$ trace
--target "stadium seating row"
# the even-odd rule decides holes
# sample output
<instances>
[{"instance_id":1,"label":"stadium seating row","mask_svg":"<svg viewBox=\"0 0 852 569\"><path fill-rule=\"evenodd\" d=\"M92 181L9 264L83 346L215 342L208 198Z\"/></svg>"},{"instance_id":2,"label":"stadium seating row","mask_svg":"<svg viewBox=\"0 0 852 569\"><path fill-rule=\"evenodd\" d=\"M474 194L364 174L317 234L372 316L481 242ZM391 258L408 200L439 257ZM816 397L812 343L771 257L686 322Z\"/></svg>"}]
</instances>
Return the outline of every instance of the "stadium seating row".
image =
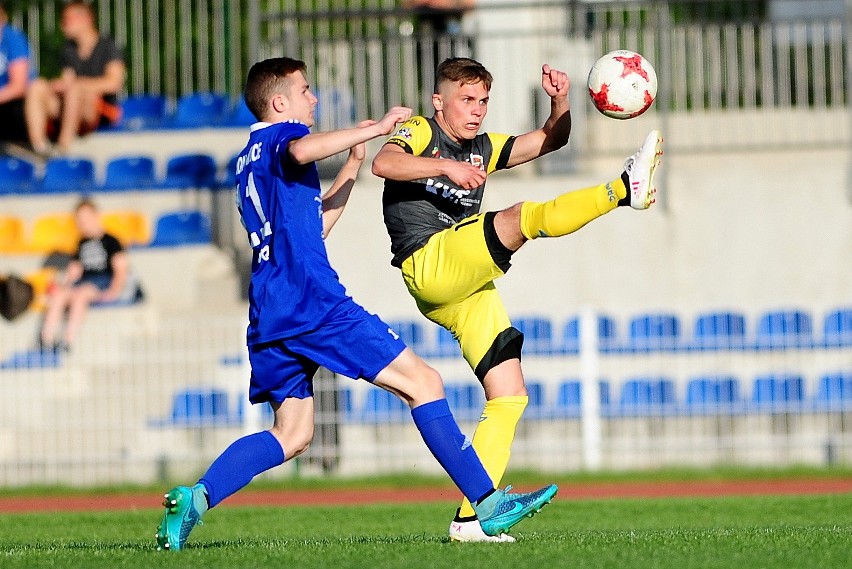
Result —
<instances>
[{"instance_id":1,"label":"stadium seating row","mask_svg":"<svg viewBox=\"0 0 852 569\"><path fill-rule=\"evenodd\" d=\"M152 240L151 223L143 213L132 211L109 211L102 214L103 227L128 247L169 247L194 244L203 244L212 242L211 222L208 214L195 210L181 210L161 214L156 220ZM27 233L25 221L15 216L0 215L0 253L25 254L73 253L78 245L79 237L73 214L64 212L44 214L33 219L31 233Z\"/></svg>"},{"instance_id":2,"label":"stadium seating row","mask_svg":"<svg viewBox=\"0 0 852 569\"><path fill-rule=\"evenodd\" d=\"M179 154L168 159L163 178L158 177L154 160L150 157L142 155L115 157L108 162L103 183L96 180L94 161L84 158L56 157L46 161L42 174L35 164L19 158L10 156L0 157L0 195L81 193L94 192L114 192L136 190L174 189L231 187L236 158L232 158L227 166L230 170L220 172L219 166L211 155L204 154Z\"/></svg>"},{"instance_id":3,"label":"stadium seating row","mask_svg":"<svg viewBox=\"0 0 852 569\"><path fill-rule=\"evenodd\" d=\"M109 130L134 131L153 129L219 127L241 127L250 125L256 121L241 97L234 103L227 94L204 92L182 96L175 101L170 101L166 96L153 94L131 95L122 101L123 115L121 121Z\"/></svg>"},{"instance_id":4,"label":"stadium seating row","mask_svg":"<svg viewBox=\"0 0 852 569\"><path fill-rule=\"evenodd\" d=\"M227 94L211 92L203 92L185 95L173 101L162 95L150 94L130 95L122 102L123 114L121 121L108 130L134 131L158 129L205 128L233 128L249 126L257 121L249 110L241 96L235 101ZM316 116L327 116L334 121L336 128L351 125L356 117L353 100L334 89L316 89L314 94L318 98Z\"/></svg>"},{"instance_id":5,"label":"stadium seating row","mask_svg":"<svg viewBox=\"0 0 852 569\"><path fill-rule=\"evenodd\" d=\"M659 351L763 350L795 349L852 346L852 307L844 307L830 311L823 317L821 336L817 337L812 317L808 312L797 309L767 311L759 316L754 334L748 332L746 315L733 311L711 312L696 316L690 337L684 336L680 319L676 314L667 313L638 315L628 320L628 334L622 337L618 332L615 320L607 316L599 316L597 341L599 350L605 353L637 353ZM524 353L542 355L580 353L580 318L571 318L562 328L561 335L554 334L554 324L550 319L542 317L522 317L513 319L513 325L525 334ZM397 321L389 323L416 352L433 357L456 357L459 353L457 343L450 333L442 328L426 325L419 321Z\"/></svg>"},{"instance_id":6,"label":"stadium seating row","mask_svg":"<svg viewBox=\"0 0 852 569\"><path fill-rule=\"evenodd\" d=\"M674 380L664 377L645 377L629 378L621 384L618 400L610 399L610 382L600 381L600 410L604 417L698 416L711 414L800 413L852 412L852 370L824 374L819 379L815 394L809 398L805 397L804 378L797 374L759 375L753 379L750 397L742 396L740 380L732 376L702 376L689 379L683 400L677 399ZM232 426L242 424L242 415L232 406L226 391L214 388L193 388L177 392L173 397L171 415L151 421L155 426ZM388 392L378 389L367 389L362 406L353 405L353 392L346 387L338 391L338 410L343 421L357 423L406 422L410 420L410 410L400 399ZM582 387L579 380L565 380L557 386L555 400L547 402L543 383L534 381L528 382L529 402L525 416L529 419L578 418L581 414ZM471 383L448 382L445 387L448 402L457 418L464 421L477 420L485 400L481 388ZM265 415L271 415L270 409L265 409Z\"/></svg>"}]
</instances>

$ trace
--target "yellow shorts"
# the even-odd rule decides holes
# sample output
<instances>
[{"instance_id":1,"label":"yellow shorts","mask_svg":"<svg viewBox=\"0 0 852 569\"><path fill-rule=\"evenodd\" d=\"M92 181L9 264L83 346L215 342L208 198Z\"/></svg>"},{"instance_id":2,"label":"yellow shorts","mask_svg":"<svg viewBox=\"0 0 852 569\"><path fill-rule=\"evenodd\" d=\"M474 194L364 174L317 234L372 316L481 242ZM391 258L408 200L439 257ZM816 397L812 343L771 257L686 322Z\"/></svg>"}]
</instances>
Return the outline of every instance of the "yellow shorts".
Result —
<instances>
[{"instance_id":1,"label":"yellow shorts","mask_svg":"<svg viewBox=\"0 0 852 569\"><path fill-rule=\"evenodd\" d=\"M480 379L492 366L490 362L507 343L518 338L520 334L513 328L502 301L492 281L505 273L495 264L486 242L483 224L485 214L476 214L432 236L427 243L403 262L401 268L404 281L419 309L426 317L450 331L460 344L463 356Z\"/></svg>"}]
</instances>

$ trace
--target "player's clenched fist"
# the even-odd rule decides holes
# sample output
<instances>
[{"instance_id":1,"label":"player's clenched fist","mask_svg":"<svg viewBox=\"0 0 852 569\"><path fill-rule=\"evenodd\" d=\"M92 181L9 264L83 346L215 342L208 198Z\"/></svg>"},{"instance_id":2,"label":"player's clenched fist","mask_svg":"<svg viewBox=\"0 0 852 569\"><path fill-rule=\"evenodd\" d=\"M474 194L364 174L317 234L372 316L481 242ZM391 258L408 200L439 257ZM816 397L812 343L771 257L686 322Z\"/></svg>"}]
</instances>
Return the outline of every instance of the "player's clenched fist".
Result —
<instances>
[{"instance_id":1,"label":"player's clenched fist","mask_svg":"<svg viewBox=\"0 0 852 569\"><path fill-rule=\"evenodd\" d=\"M412 109L400 106L395 106L388 110L388 111L382 119L377 122L380 127L380 133L383 135L387 135L391 133L396 125L397 124L403 122L411 117Z\"/></svg>"},{"instance_id":2,"label":"player's clenched fist","mask_svg":"<svg viewBox=\"0 0 852 569\"><path fill-rule=\"evenodd\" d=\"M484 184L486 179L486 171L467 162L461 162L453 160L441 160L439 164L442 168L446 176L461 188L468 189L474 189Z\"/></svg>"},{"instance_id":3,"label":"player's clenched fist","mask_svg":"<svg viewBox=\"0 0 852 569\"><path fill-rule=\"evenodd\" d=\"M542 65L542 86L545 91L550 97L567 96L570 83L568 75L564 72L552 68L547 64Z\"/></svg>"}]
</instances>

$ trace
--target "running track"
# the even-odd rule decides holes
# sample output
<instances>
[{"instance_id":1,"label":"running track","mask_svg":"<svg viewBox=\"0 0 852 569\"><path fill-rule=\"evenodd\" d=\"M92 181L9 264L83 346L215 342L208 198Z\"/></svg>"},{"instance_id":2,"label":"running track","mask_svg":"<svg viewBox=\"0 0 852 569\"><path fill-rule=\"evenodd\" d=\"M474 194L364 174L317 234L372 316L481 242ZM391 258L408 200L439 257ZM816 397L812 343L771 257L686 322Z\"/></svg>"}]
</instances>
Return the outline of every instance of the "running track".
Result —
<instances>
[{"instance_id":1,"label":"running track","mask_svg":"<svg viewBox=\"0 0 852 569\"><path fill-rule=\"evenodd\" d=\"M852 493L852 479L819 479L813 480L709 481L598 483L560 483L558 498L564 500L621 498L694 497L769 495L802 495ZM381 488L310 490L243 491L229 498L226 503L233 506L354 505L377 503L419 503L439 501L455 502L460 498L458 491L450 487L395 489ZM117 494L51 496L28 497L24 496L0 497L0 513L79 511L128 510L159 508L162 498L156 494L127 493Z\"/></svg>"}]
</instances>

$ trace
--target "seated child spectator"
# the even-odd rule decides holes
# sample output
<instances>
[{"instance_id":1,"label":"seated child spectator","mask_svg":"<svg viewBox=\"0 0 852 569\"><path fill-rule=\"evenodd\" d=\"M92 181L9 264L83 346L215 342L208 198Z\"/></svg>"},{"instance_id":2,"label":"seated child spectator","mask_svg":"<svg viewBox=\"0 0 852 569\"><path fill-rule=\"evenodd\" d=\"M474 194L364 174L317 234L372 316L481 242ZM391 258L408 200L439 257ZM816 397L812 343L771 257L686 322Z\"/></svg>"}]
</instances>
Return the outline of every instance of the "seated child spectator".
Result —
<instances>
[{"instance_id":1,"label":"seated child spectator","mask_svg":"<svg viewBox=\"0 0 852 569\"><path fill-rule=\"evenodd\" d=\"M98 302L111 302L121 300L126 293L129 274L129 264L127 255L119 241L113 236L104 232L99 213L93 202L83 199L75 209L76 223L81 236L77 251L65 270L63 279L48 293L47 308L41 332L41 344L43 348L56 349L67 349L74 341L80 329L89 306ZM58 341L57 337L65 311L69 314L62 341Z\"/></svg>"}]
</instances>

